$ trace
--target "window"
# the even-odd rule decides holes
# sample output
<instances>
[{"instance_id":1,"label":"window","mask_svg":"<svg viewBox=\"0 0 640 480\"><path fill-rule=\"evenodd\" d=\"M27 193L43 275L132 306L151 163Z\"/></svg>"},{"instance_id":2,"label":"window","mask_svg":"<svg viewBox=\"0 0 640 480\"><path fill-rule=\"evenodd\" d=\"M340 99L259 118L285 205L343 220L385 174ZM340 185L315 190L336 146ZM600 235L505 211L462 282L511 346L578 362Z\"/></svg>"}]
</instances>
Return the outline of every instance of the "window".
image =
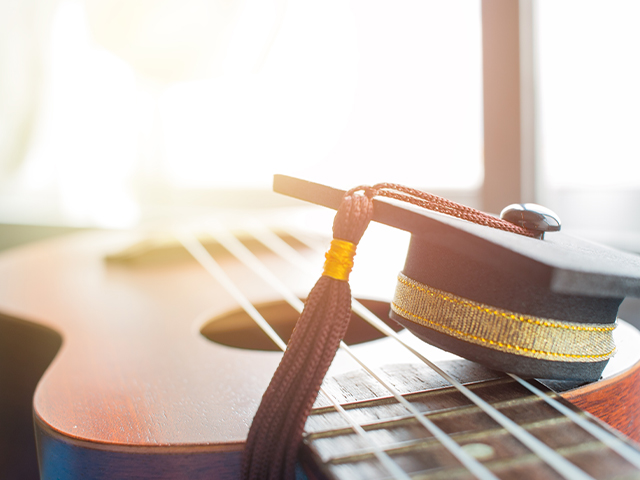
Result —
<instances>
[{"instance_id":1,"label":"window","mask_svg":"<svg viewBox=\"0 0 640 480\"><path fill-rule=\"evenodd\" d=\"M539 70L538 74L540 198L563 218L568 230L628 250L640 252L640 141L640 64L637 60L640 55L640 3L633 0L617 0L605 3L590 1L562 0L536 3L536 32Z\"/></svg>"}]
</instances>

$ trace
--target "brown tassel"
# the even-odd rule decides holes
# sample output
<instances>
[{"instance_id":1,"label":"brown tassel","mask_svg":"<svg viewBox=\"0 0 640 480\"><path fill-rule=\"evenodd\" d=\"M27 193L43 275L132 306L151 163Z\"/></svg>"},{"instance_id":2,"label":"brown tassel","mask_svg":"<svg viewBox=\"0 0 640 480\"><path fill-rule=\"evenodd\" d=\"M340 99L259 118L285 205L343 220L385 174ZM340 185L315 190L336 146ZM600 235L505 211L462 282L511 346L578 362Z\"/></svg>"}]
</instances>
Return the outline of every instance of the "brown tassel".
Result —
<instances>
[{"instance_id":1,"label":"brown tassel","mask_svg":"<svg viewBox=\"0 0 640 480\"><path fill-rule=\"evenodd\" d=\"M372 199L376 191L370 187L359 187L346 192L334 221L332 247L328 253L324 272L310 293L303 311L293 332L286 351L263 397L250 429L243 457L242 476L245 480L272 479L295 479L295 464L305 424L326 373L334 357L340 342L346 331L351 314L351 291L347 281L355 249L369 223L373 213Z\"/></svg>"}]
</instances>

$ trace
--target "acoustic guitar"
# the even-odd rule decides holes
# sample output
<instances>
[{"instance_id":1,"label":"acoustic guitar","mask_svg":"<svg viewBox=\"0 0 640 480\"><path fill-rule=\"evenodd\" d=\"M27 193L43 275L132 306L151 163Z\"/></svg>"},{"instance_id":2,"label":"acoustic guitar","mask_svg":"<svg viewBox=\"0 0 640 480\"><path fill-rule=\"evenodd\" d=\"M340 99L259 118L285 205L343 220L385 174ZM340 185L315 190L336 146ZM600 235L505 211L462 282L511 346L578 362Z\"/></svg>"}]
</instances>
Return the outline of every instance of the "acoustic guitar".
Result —
<instances>
[{"instance_id":1,"label":"acoustic guitar","mask_svg":"<svg viewBox=\"0 0 640 480\"><path fill-rule=\"evenodd\" d=\"M181 227L168 232L89 232L24 246L0 255L0 308L6 325L12 322L59 341L50 342L58 351L35 389L32 407L41 479L231 479L239 476L241 453L251 420L280 358L281 338L286 342L301 302L321 269L324 241L278 223L278 227L234 220L195 233ZM620 353L605 370L605 379L589 385L552 385L560 394L537 382L494 372L421 343L387 319L390 292L377 294L377 281L362 289L354 279L354 317L345 342L351 349L339 352L308 421L301 463L310 478L640 478L640 457L633 441L640 441L638 358L633 350L640 336L632 326L620 321L618 344ZM373 243L358 255L360 264L368 264L366 249L375 257L381 253ZM12 348L27 351L29 335ZM397 270L380 275L395 277Z\"/></svg>"}]
</instances>

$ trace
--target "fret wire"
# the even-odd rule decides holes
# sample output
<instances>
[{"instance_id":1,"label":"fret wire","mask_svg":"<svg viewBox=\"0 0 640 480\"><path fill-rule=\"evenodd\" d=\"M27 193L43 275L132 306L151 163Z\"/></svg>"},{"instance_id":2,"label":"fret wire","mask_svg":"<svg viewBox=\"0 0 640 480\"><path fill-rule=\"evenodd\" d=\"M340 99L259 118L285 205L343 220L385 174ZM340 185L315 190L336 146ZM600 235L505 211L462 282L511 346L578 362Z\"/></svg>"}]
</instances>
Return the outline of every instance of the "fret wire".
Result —
<instances>
[{"instance_id":1,"label":"fret wire","mask_svg":"<svg viewBox=\"0 0 640 480\"><path fill-rule=\"evenodd\" d=\"M381 397L345 402L342 404L346 409L374 407L378 405L386 404L394 397L390 396L379 396ZM445 386L432 389L404 393L403 396L410 399L418 398L423 398L427 396L440 395L449 391L458 391L452 386ZM477 387L485 387L488 385L498 385L506 383L516 383L507 377L502 378L478 381L466 384L467 388L473 389ZM507 405L515 403L525 403L532 400L537 401L541 401L535 394L517 399L505 400L494 403L494 405ZM474 403L467 406L461 407L446 408L441 411L447 411L459 409L478 408ZM323 414L320 412L329 407L317 407L312 410L311 415Z\"/></svg>"},{"instance_id":2,"label":"fret wire","mask_svg":"<svg viewBox=\"0 0 640 480\"><path fill-rule=\"evenodd\" d=\"M439 418L479 411L483 411L476 405L473 404L462 407L456 407L430 411L425 414L430 418ZM409 420L415 418L411 415L406 415L402 416L395 416L386 418L376 422L370 422L362 424L363 429L367 431L371 431L390 426L405 423ZM513 400L506 400L492 404L497 408L501 408L511 406L517 402ZM320 430L308 434L312 437L323 437L335 430L331 429L329 430ZM526 403L541 400L537 396L533 395L524 398L528 399ZM407 396L405 393L403 396ZM348 411L350 409L344 409Z\"/></svg>"},{"instance_id":3,"label":"fret wire","mask_svg":"<svg viewBox=\"0 0 640 480\"><path fill-rule=\"evenodd\" d=\"M437 426L399 393L396 389L382 379L382 377L372 368L368 366L345 344L341 340L340 347L354 359L368 373L393 395L431 434L435 437L472 473L478 478L485 479L496 479L498 478L479 462L465 452L459 444L452 440L450 436Z\"/></svg>"},{"instance_id":4,"label":"fret wire","mask_svg":"<svg viewBox=\"0 0 640 480\"><path fill-rule=\"evenodd\" d=\"M397 479L410 480L409 476L391 457L388 453L370 440L367 433L343 408L340 404L333 396L329 396L327 392L321 388L320 391L331 400L337 411L347 420L354 431L368 443L372 446L372 452L389 472Z\"/></svg>"},{"instance_id":5,"label":"fret wire","mask_svg":"<svg viewBox=\"0 0 640 480\"><path fill-rule=\"evenodd\" d=\"M408 401L394 388L389 384L372 368L364 363L342 340L339 347L352 358L370 375L396 398L398 402L414 415L417 420L433 435L473 474L478 478L488 480L498 480L493 474L474 458L468 454L442 430L429 420ZM304 305L279 278L274 275L255 255L236 238L221 228L218 232L208 231L213 238L278 292L290 305L301 313Z\"/></svg>"},{"instance_id":6,"label":"fret wire","mask_svg":"<svg viewBox=\"0 0 640 480\"><path fill-rule=\"evenodd\" d=\"M175 236L185 248L218 282L238 303L243 309L282 351L286 351L286 344L245 296L236 286L220 266L199 241L194 236L181 232L176 232ZM342 407L336 399L321 387L320 391L332 402L339 414L343 416L356 432L378 450L374 453L383 466L389 471L396 480L410 480L410 478L402 468L385 452L372 443L364 430Z\"/></svg>"},{"instance_id":7,"label":"fret wire","mask_svg":"<svg viewBox=\"0 0 640 480\"><path fill-rule=\"evenodd\" d=\"M458 391L464 395L525 445L556 471L567 479L591 479L593 478L567 460L534 436L525 430L512 420L503 414L447 373L414 349L408 345L389 328L393 334L392 337L399 341L425 363L435 370L437 373L455 386Z\"/></svg>"},{"instance_id":8,"label":"fret wire","mask_svg":"<svg viewBox=\"0 0 640 480\"><path fill-rule=\"evenodd\" d=\"M529 453L518 457L511 457L506 459L492 460L486 462L489 467L496 470L513 468L515 466L521 466L524 464L533 464L541 459L533 453ZM459 470L447 470L434 472L424 471L414 472L414 478L422 480L448 480L451 478L458 478L466 472ZM601 442L594 441L589 443L583 443L576 445L558 448L558 452L563 455L570 455L578 453L587 453L594 452L606 448Z\"/></svg>"},{"instance_id":9,"label":"fret wire","mask_svg":"<svg viewBox=\"0 0 640 480\"><path fill-rule=\"evenodd\" d=\"M640 453L618 438L598 425L589 421L572 410L560 402L546 394L533 385L514 374L508 374L513 378L530 391L542 399L548 404L567 417L628 461L637 468L640 468Z\"/></svg>"},{"instance_id":10,"label":"fret wire","mask_svg":"<svg viewBox=\"0 0 640 480\"><path fill-rule=\"evenodd\" d=\"M349 423L352 429L361 437L365 439L365 441L371 445L371 453L373 453L383 465L395 478L405 480L410 480L409 476L391 457L388 453L370 440L366 431L345 411L337 400L333 396L329 396L327 392L321 388L320 391L331 400L339 414L343 416Z\"/></svg>"},{"instance_id":11,"label":"fret wire","mask_svg":"<svg viewBox=\"0 0 640 480\"><path fill-rule=\"evenodd\" d=\"M452 438L460 439L471 442L483 440L488 437L509 434L502 427L482 431L470 432L463 432L451 434ZM405 449L419 449L424 446L429 447L438 443L436 438L423 438L421 439L407 440L390 443L385 447L387 451ZM341 462L350 457L366 455L374 453L364 446L344 455L339 455L329 458L328 462ZM523 428L531 429L550 425L556 426L559 419L553 418L523 424ZM567 417L560 417L562 422L571 422L572 420ZM606 448L605 444L602 448Z\"/></svg>"},{"instance_id":12,"label":"fret wire","mask_svg":"<svg viewBox=\"0 0 640 480\"><path fill-rule=\"evenodd\" d=\"M374 327L387 336L393 338L406 348L443 378L448 381L459 391L519 440L562 476L569 479L593 479L589 475L567 460L534 436L522 428L516 423L493 407L421 354L408 344L375 315L358 302L354 300L352 305L355 312ZM316 247L293 232L289 231L287 233L311 248L316 250Z\"/></svg>"}]
</instances>

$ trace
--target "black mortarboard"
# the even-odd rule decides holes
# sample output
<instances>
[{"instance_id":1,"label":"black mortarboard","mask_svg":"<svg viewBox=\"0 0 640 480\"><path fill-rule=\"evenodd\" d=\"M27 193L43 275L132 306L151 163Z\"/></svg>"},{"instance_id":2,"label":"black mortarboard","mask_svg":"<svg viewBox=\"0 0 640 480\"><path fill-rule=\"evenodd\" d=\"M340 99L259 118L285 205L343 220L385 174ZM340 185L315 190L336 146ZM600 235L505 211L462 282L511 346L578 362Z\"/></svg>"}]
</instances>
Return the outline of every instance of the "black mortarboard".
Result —
<instances>
[{"instance_id":1,"label":"black mortarboard","mask_svg":"<svg viewBox=\"0 0 640 480\"><path fill-rule=\"evenodd\" d=\"M548 233L544 239L533 238L474 223L404 203L375 199L372 220L411 232L412 236L404 268L400 276L390 316L427 342L495 369L532 377L551 379L597 380L614 351L612 335L619 305L625 296L640 296L640 257L557 232ZM293 197L337 209L344 195L344 191L285 176L275 176L273 190Z\"/></svg>"}]
</instances>

